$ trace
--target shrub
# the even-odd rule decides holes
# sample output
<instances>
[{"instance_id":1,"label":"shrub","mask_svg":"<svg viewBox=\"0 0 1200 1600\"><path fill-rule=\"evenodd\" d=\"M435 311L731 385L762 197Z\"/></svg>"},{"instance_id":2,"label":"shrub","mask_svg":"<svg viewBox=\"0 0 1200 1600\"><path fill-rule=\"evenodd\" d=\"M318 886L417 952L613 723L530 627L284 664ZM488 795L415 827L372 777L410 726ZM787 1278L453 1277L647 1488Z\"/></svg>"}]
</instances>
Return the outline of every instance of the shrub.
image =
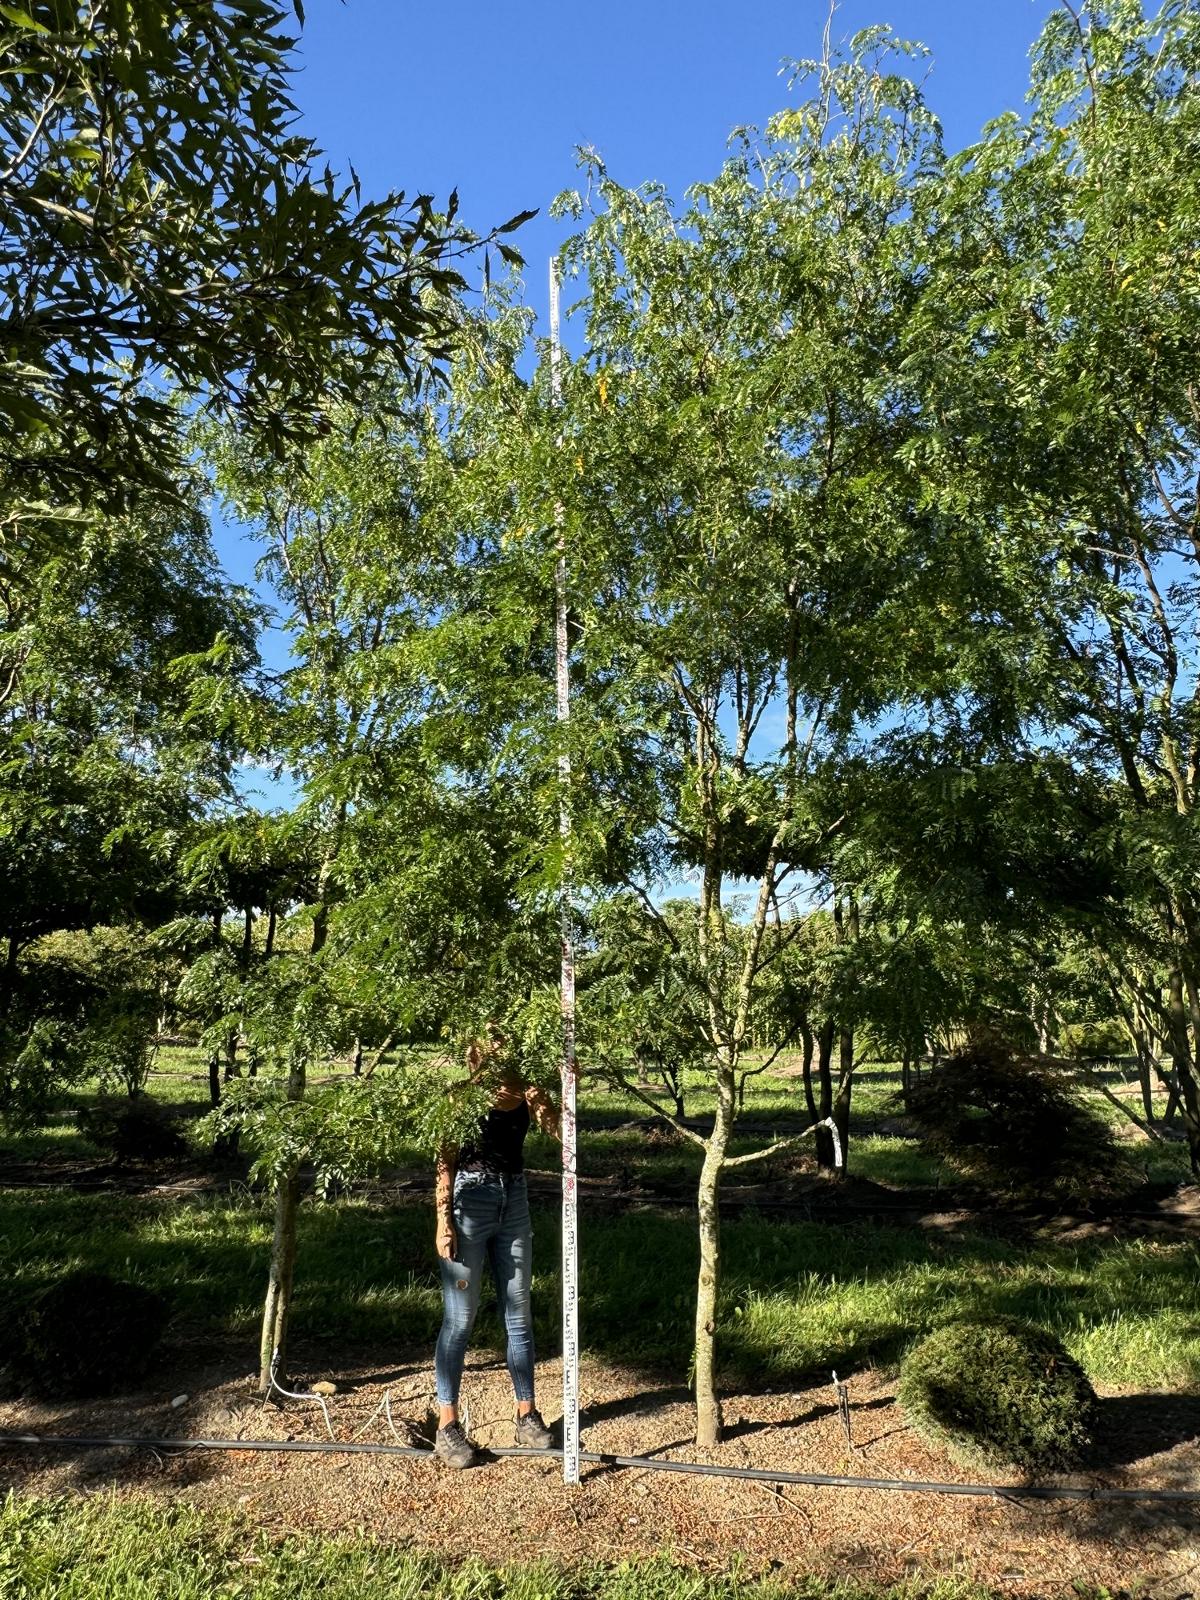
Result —
<instances>
[{"instance_id":1,"label":"shrub","mask_svg":"<svg viewBox=\"0 0 1200 1600\"><path fill-rule=\"evenodd\" d=\"M119 1163L178 1160L189 1155L189 1147L173 1116L154 1100L143 1094L130 1099L107 1098L77 1112L77 1124L86 1137L102 1148L111 1151Z\"/></svg>"},{"instance_id":2,"label":"shrub","mask_svg":"<svg viewBox=\"0 0 1200 1600\"><path fill-rule=\"evenodd\" d=\"M94 1396L108 1393L133 1383L149 1369L167 1320L168 1306L162 1295L100 1273L75 1272L38 1292L6 1317L3 1354L10 1373L21 1393L47 1398Z\"/></svg>"},{"instance_id":3,"label":"shrub","mask_svg":"<svg viewBox=\"0 0 1200 1600\"><path fill-rule=\"evenodd\" d=\"M1013 1057L1001 1044L979 1043L966 1047L922 1075L910 1088L906 1106L935 1152L971 1178L997 1193L1075 1205L1126 1191L1134 1181L1131 1161L1119 1146L1108 1123L1083 1103L1077 1092L1049 1069Z\"/></svg>"},{"instance_id":4,"label":"shrub","mask_svg":"<svg viewBox=\"0 0 1200 1600\"><path fill-rule=\"evenodd\" d=\"M902 1365L898 1399L916 1430L969 1463L1003 1467L1016 1466L1032 1472L1073 1466L1087 1447L1096 1397L1086 1374L1051 1333L1016 1319L998 1317L984 1321L960 1321L941 1327L909 1351Z\"/></svg>"}]
</instances>

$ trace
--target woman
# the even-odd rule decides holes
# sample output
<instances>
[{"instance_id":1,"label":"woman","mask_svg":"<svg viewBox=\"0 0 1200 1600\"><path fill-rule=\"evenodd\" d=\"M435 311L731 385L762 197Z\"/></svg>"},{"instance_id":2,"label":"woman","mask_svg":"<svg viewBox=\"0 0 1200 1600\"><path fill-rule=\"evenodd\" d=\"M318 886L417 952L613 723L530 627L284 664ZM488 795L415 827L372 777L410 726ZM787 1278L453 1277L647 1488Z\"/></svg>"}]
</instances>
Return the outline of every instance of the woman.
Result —
<instances>
[{"instance_id":1,"label":"woman","mask_svg":"<svg viewBox=\"0 0 1200 1600\"><path fill-rule=\"evenodd\" d=\"M559 1138L559 1115L543 1091L526 1084L504 1052L504 1036L491 1024L487 1045L472 1044L467 1059L472 1081L498 1071L498 1082L491 1109L480 1121L478 1133L462 1148L444 1147L438 1159L436 1183L437 1243L445 1309L435 1356L439 1418L434 1454L449 1467L464 1468L477 1464L481 1456L458 1420L458 1400L467 1343L476 1317L486 1266L492 1273L507 1334L507 1365L515 1393L517 1445L547 1449L552 1437L534 1404L534 1351L530 1296L532 1269L532 1233L523 1164L523 1144L532 1120L551 1137Z\"/></svg>"}]
</instances>

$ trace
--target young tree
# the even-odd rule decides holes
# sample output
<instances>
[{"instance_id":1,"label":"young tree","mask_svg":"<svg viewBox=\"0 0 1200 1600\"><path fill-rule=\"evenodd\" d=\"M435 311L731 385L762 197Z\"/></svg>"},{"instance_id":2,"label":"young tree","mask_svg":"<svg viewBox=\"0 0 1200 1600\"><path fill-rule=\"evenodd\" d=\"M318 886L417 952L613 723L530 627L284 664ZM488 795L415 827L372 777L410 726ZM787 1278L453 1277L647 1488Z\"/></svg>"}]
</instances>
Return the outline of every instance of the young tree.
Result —
<instances>
[{"instance_id":1,"label":"young tree","mask_svg":"<svg viewBox=\"0 0 1200 1600\"><path fill-rule=\"evenodd\" d=\"M457 470L446 432L454 400L433 406L398 388L364 391L356 407L331 407L328 433L299 463L264 461L230 430L206 439L221 493L263 546L262 569L282 600L293 651L258 737L299 788L299 801L283 831L301 829L315 843L312 891L290 917L289 938L239 986L237 1012L213 1026L244 1031L265 1066L257 1087L226 1088L226 1130L265 1105L277 1137L264 1159L276 1184L276 1222L262 1340L261 1387L285 1371L299 1206L306 1161L321 1162L320 1131L333 1103L309 1096L309 1065L344 1047L368 1011L386 1034L442 1026L452 1038L487 1015L506 974L494 971L504 932L519 917L527 860L526 789L505 761L503 743L521 702L527 611L513 572L487 582L495 540L463 538L455 519ZM462 1119L462 1103L447 1103L443 1079L420 1080L448 1117ZM382 1092L386 1073L366 1079L363 1105ZM442 1123L426 1105L425 1130Z\"/></svg>"},{"instance_id":2,"label":"young tree","mask_svg":"<svg viewBox=\"0 0 1200 1600\"><path fill-rule=\"evenodd\" d=\"M766 930L789 889L826 870L843 819L822 806L822 774L833 771L874 720L950 669L922 636L923 619L971 584L974 570L940 521L926 513L902 451L920 424L901 369L902 337L923 283L912 208L941 168L938 130L913 84L889 70L890 37L876 29L858 37L848 60L808 64L817 92L801 109L780 114L677 214L662 190L623 191L593 166L597 213L564 254L570 269L585 274L588 357L567 374L563 445L552 490L563 508L580 636L579 674L620 684L619 725L631 749L644 742L658 755L658 787L638 825L676 864L698 872L697 962L717 1113L709 1136L682 1128L704 1151L698 1190L700 1256L695 1335L697 1440L709 1446L721 1439L715 1347L720 1273L719 1188L725 1171L781 1147L729 1156L756 995L777 952ZM751 911L735 933L726 898L749 883Z\"/></svg>"}]
</instances>

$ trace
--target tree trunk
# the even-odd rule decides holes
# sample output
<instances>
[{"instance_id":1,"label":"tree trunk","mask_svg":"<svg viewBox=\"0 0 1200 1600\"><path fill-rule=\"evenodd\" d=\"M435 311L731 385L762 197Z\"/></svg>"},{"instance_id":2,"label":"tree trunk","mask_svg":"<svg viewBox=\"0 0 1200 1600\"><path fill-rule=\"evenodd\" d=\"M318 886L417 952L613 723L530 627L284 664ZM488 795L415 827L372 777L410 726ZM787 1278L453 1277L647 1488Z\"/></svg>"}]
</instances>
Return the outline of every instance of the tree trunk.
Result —
<instances>
[{"instance_id":1,"label":"tree trunk","mask_svg":"<svg viewBox=\"0 0 1200 1600\"><path fill-rule=\"evenodd\" d=\"M815 1123L818 1119L817 1101L813 1092L812 1072L815 1048L815 1040L811 1029L806 1018L800 1025L802 1041L802 1083L804 1090L809 1124Z\"/></svg>"},{"instance_id":2,"label":"tree trunk","mask_svg":"<svg viewBox=\"0 0 1200 1600\"><path fill-rule=\"evenodd\" d=\"M817 1065L819 1092L814 1120L823 1122L833 1114L834 1098L831 1063L836 1033L835 1022L831 1019L822 1025L818 1036ZM836 1170L834 1136L828 1127L818 1127L815 1136L816 1149L819 1171L830 1172Z\"/></svg>"},{"instance_id":3,"label":"tree trunk","mask_svg":"<svg viewBox=\"0 0 1200 1600\"><path fill-rule=\"evenodd\" d=\"M262 1324L258 1392L265 1397L271 1393L272 1374L287 1388L287 1348L297 1240L297 1226L300 1195L300 1176L298 1168L293 1168L284 1178L277 1191L268 1287Z\"/></svg>"},{"instance_id":4,"label":"tree trunk","mask_svg":"<svg viewBox=\"0 0 1200 1600\"><path fill-rule=\"evenodd\" d=\"M1175 1078L1182 1110L1191 1168L1194 1175L1200 1176L1200 1097L1191 1056L1187 1009L1184 1000L1184 977L1178 966L1173 966L1168 975L1168 1009L1170 1024L1170 1044Z\"/></svg>"},{"instance_id":5,"label":"tree trunk","mask_svg":"<svg viewBox=\"0 0 1200 1600\"><path fill-rule=\"evenodd\" d=\"M211 1107L215 1108L220 1104L221 1096L221 1059L219 1053L214 1051L209 1054L207 1062L209 1091Z\"/></svg>"},{"instance_id":6,"label":"tree trunk","mask_svg":"<svg viewBox=\"0 0 1200 1600\"><path fill-rule=\"evenodd\" d=\"M848 1167L850 1131L850 1114L854 1066L853 1055L853 1033L847 1030L843 1033L840 1065L841 1074L831 1113L841 1145L842 1164L835 1174L840 1179L844 1178Z\"/></svg>"},{"instance_id":7,"label":"tree trunk","mask_svg":"<svg viewBox=\"0 0 1200 1600\"><path fill-rule=\"evenodd\" d=\"M696 1410L696 1444L706 1449L720 1445L722 1434L722 1412L716 1382L716 1326L720 1280L720 1243L719 1188L728 1143L734 1120L734 1070L727 1061L718 1068L716 1113L712 1135L707 1143L698 1188L698 1211L700 1258L696 1303L694 1355Z\"/></svg>"},{"instance_id":8,"label":"tree trunk","mask_svg":"<svg viewBox=\"0 0 1200 1600\"><path fill-rule=\"evenodd\" d=\"M283 1173L276 1195L275 1220L267 1296L265 1302L260 1344L259 1393L270 1394L272 1369L281 1382L285 1382L292 1290L296 1254L300 1183L299 1163L294 1163ZM310 956L318 957L326 941L329 917L329 886L338 836L345 814L344 803L339 813L333 847L324 859L319 877ZM286 1099L292 1103L304 1097L306 1085L306 1059L293 1042Z\"/></svg>"}]
</instances>

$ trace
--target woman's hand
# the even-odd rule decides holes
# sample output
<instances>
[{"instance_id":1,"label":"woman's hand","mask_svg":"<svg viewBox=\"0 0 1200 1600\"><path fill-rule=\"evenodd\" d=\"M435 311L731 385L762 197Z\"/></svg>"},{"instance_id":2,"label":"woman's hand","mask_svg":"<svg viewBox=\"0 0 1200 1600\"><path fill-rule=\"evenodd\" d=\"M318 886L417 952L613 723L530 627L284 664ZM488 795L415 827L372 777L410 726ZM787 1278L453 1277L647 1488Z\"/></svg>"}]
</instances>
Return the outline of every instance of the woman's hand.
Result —
<instances>
[{"instance_id":1,"label":"woman's hand","mask_svg":"<svg viewBox=\"0 0 1200 1600\"><path fill-rule=\"evenodd\" d=\"M438 1256L442 1259L453 1261L457 1254L457 1239L456 1232L451 1222L447 1219L439 1219L436 1235L436 1245Z\"/></svg>"}]
</instances>

